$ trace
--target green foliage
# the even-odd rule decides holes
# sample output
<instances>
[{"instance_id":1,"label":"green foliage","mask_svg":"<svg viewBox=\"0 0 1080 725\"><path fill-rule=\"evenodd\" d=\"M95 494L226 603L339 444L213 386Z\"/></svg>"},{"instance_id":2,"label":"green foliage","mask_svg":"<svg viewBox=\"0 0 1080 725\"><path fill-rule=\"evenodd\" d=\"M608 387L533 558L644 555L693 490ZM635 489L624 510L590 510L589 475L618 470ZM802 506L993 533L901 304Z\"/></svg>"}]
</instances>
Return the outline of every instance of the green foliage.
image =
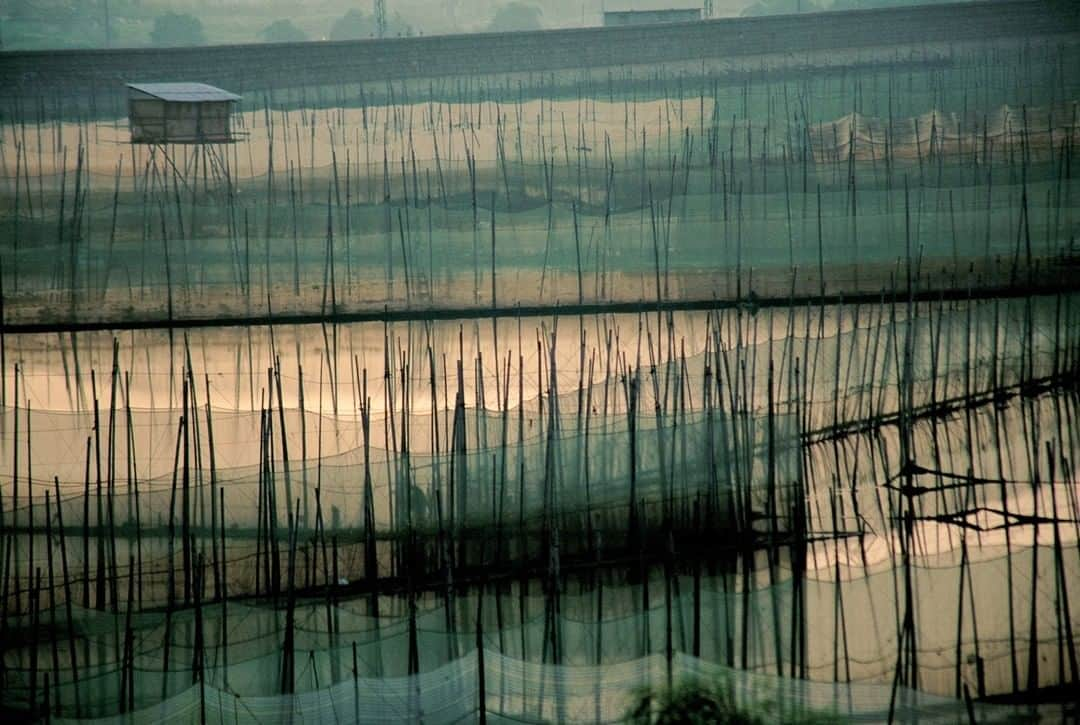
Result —
<instances>
[{"instance_id":1,"label":"green foliage","mask_svg":"<svg viewBox=\"0 0 1080 725\"><path fill-rule=\"evenodd\" d=\"M758 0L742 10L742 16L754 16L818 12L822 10L821 6L811 0Z\"/></svg>"},{"instance_id":2,"label":"green foliage","mask_svg":"<svg viewBox=\"0 0 1080 725\"><path fill-rule=\"evenodd\" d=\"M192 46L205 44L206 40L201 21L197 18L189 14L181 14L169 12L155 18L154 25L150 35L151 41L155 46Z\"/></svg>"},{"instance_id":3,"label":"green foliage","mask_svg":"<svg viewBox=\"0 0 1080 725\"><path fill-rule=\"evenodd\" d=\"M949 0L835 0L830 9L837 10L866 9L899 6L908 6L941 3Z\"/></svg>"},{"instance_id":4,"label":"green foliage","mask_svg":"<svg viewBox=\"0 0 1080 725\"><path fill-rule=\"evenodd\" d=\"M0 32L4 46L11 49L82 48L104 47L106 43L105 0L0 0ZM148 44L153 19L159 11L147 8L137 0L108 0L109 20L108 29L113 47L134 47Z\"/></svg>"},{"instance_id":5,"label":"green foliage","mask_svg":"<svg viewBox=\"0 0 1080 725\"><path fill-rule=\"evenodd\" d=\"M332 27L329 36L329 40L348 40L372 37L376 36L376 23L373 15L369 15L355 9L350 9L347 13L336 21Z\"/></svg>"},{"instance_id":6,"label":"green foliage","mask_svg":"<svg viewBox=\"0 0 1080 725\"><path fill-rule=\"evenodd\" d=\"M522 31L539 30L543 27L541 21L542 11L536 6L515 0L499 8L486 30L493 32Z\"/></svg>"},{"instance_id":7,"label":"green foliage","mask_svg":"<svg viewBox=\"0 0 1080 725\"><path fill-rule=\"evenodd\" d=\"M648 689L642 690L624 720L630 725L764 725L774 723L783 723L789 725L823 725L830 723L842 722L840 718L821 713L799 712L767 702L751 706L738 704L729 688L723 683L712 685L695 681L687 681L671 689L658 690Z\"/></svg>"},{"instance_id":8,"label":"green foliage","mask_svg":"<svg viewBox=\"0 0 1080 725\"><path fill-rule=\"evenodd\" d=\"M350 9L347 13L336 21L332 27L329 36L329 40L351 40L377 37L377 28L374 15L367 14L355 9ZM387 19L386 36L391 37L406 35L412 35L412 28L396 13L393 17Z\"/></svg>"},{"instance_id":9,"label":"green foliage","mask_svg":"<svg viewBox=\"0 0 1080 725\"><path fill-rule=\"evenodd\" d=\"M259 34L260 39L266 42L302 42L308 40L307 34L288 19L279 19L266 26Z\"/></svg>"},{"instance_id":10,"label":"green foliage","mask_svg":"<svg viewBox=\"0 0 1080 725\"><path fill-rule=\"evenodd\" d=\"M85 31L85 24L99 24L103 16L99 3L79 3L72 0L12 0L9 4L0 3L0 15L10 21L48 23L52 26L69 29L80 25Z\"/></svg>"}]
</instances>

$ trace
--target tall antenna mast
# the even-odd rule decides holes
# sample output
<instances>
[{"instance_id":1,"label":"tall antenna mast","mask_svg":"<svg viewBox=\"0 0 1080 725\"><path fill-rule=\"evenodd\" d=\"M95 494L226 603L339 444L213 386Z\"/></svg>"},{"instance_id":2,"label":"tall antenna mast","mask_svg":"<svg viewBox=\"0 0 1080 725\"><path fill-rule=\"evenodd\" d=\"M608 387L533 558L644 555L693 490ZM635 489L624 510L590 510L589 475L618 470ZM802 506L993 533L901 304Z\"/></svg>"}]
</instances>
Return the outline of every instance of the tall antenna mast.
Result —
<instances>
[{"instance_id":1,"label":"tall antenna mast","mask_svg":"<svg viewBox=\"0 0 1080 725\"><path fill-rule=\"evenodd\" d=\"M109 7L109 0L104 0L104 19L105 41L105 48L111 48L111 27Z\"/></svg>"},{"instance_id":2,"label":"tall antenna mast","mask_svg":"<svg viewBox=\"0 0 1080 725\"><path fill-rule=\"evenodd\" d=\"M387 28L385 0L374 0L374 12L376 27L376 31L377 37L381 38L385 37Z\"/></svg>"}]
</instances>

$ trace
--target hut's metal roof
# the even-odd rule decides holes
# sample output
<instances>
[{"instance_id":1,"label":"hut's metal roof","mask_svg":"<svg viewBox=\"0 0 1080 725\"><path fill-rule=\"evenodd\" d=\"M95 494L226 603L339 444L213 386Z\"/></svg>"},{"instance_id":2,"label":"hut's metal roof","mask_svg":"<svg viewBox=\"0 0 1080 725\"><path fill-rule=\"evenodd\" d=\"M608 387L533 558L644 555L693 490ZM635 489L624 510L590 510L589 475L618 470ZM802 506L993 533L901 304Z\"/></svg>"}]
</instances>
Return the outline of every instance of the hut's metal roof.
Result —
<instances>
[{"instance_id":1,"label":"hut's metal roof","mask_svg":"<svg viewBox=\"0 0 1080 725\"><path fill-rule=\"evenodd\" d=\"M165 101L194 103L201 102L235 102L241 100L240 96L216 87L201 83L191 82L178 82L176 83L130 83L126 85L132 89Z\"/></svg>"}]
</instances>

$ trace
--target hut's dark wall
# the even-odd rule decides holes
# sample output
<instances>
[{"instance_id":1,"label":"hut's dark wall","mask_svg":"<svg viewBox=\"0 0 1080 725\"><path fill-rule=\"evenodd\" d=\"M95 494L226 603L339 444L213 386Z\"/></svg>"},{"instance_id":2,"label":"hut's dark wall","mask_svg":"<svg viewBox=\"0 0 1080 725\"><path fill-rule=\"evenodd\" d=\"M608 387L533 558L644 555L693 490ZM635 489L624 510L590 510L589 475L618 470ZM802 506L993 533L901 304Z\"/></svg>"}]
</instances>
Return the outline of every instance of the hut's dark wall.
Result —
<instances>
[{"instance_id":1,"label":"hut's dark wall","mask_svg":"<svg viewBox=\"0 0 1080 725\"><path fill-rule=\"evenodd\" d=\"M1067 0L1007 0L798 15L746 18L636 27L576 29L519 33L439 36L356 41L150 49L0 53L0 97L35 108L40 99L64 99L81 107L116 105L112 97L126 82L201 81L243 94L290 87L495 73L546 71L685 61L772 53L791 54L834 49L1047 36L1080 31L1077 4Z\"/></svg>"},{"instance_id":2,"label":"hut's dark wall","mask_svg":"<svg viewBox=\"0 0 1080 725\"><path fill-rule=\"evenodd\" d=\"M129 118L132 142L151 143L230 142L230 102L167 102L159 99L146 97L135 97L129 100Z\"/></svg>"}]
</instances>

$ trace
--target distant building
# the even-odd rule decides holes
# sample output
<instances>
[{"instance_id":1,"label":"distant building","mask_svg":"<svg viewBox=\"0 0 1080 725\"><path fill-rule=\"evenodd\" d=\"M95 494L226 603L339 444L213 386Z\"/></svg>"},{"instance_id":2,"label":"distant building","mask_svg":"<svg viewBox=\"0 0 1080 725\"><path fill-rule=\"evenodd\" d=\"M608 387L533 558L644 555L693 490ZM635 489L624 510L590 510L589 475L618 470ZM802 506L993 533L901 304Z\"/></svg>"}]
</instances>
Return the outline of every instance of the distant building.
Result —
<instances>
[{"instance_id":1,"label":"distant building","mask_svg":"<svg viewBox=\"0 0 1080 725\"><path fill-rule=\"evenodd\" d=\"M216 87L200 83L141 83L127 85L131 143L161 144L228 143L234 141L230 122L232 107L241 97Z\"/></svg>"},{"instance_id":2,"label":"distant building","mask_svg":"<svg viewBox=\"0 0 1080 725\"><path fill-rule=\"evenodd\" d=\"M638 10L629 10L603 11L603 23L605 27L612 27L669 23L692 22L701 20L702 12L700 8L688 8L672 9Z\"/></svg>"}]
</instances>

